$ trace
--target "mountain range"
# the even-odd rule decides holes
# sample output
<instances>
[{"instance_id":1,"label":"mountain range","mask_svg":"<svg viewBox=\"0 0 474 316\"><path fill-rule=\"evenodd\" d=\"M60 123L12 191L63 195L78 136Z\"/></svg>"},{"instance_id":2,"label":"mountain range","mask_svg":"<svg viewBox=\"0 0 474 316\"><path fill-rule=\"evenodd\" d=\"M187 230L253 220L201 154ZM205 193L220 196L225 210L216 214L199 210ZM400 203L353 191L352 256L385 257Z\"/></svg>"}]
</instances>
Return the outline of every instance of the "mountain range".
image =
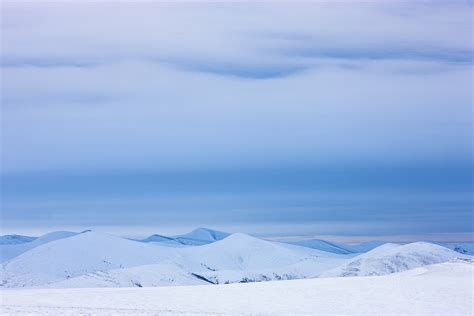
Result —
<instances>
[{"instance_id":1,"label":"mountain range","mask_svg":"<svg viewBox=\"0 0 474 316\"><path fill-rule=\"evenodd\" d=\"M338 277L349 276L382 275L406 270L431 264L445 262L459 258L468 260L472 257L432 243L418 242L404 245L392 244L383 244L364 253L355 253L339 245L321 241L301 244L269 241L241 233L231 234L200 228L187 234L170 237L154 235L142 240L133 240L91 231L85 231L81 233L61 232L50 233L28 242L0 246L3 262L1 266L1 286L6 287L131 287L236 283L334 276Z\"/></svg>"}]
</instances>

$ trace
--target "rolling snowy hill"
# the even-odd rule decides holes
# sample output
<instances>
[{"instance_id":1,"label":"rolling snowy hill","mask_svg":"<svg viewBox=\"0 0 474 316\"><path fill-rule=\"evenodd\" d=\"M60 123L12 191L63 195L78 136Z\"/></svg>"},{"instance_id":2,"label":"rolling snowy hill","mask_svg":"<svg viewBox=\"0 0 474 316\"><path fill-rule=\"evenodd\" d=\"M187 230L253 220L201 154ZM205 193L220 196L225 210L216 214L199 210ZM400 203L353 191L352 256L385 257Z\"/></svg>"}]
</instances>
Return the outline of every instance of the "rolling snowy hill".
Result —
<instances>
[{"instance_id":1,"label":"rolling snowy hill","mask_svg":"<svg viewBox=\"0 0 474 316\"><path fill-rule=\"evenodd\" d=\"M56 232L52 232L44 235L40 237L36 238L32 241L23 243L11 244L0 245L0 262L4 262L11 259L16 257L23 253L28 251L34 248L50 242L52 241L70 237L78 234L74 232L60 231Z\"/></svg>"},{"instance_id":2,"label":"rolling snowy hill","mask_svg":"<svg viewBox=\"0 0 474 316\"><path fill-rule=\"evenodd\" d=\"M319 277L335 277L362 276L383 275L408 270L427 265L445 262L457 258L466 256L444 247L430 243L422 242L417 242L404 245L388 244L383 245L349 260L337 268L322 272Z\"/></svg>"}]
</instances>

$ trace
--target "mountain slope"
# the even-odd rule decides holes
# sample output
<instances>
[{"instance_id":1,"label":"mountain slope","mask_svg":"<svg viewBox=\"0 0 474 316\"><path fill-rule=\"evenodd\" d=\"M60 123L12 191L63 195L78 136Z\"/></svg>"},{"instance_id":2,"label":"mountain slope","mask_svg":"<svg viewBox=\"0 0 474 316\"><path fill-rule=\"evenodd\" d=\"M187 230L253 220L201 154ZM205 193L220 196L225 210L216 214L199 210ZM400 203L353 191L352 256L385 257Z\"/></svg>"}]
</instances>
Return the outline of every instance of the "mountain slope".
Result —
<instances>
[{"instance_id":1,"label":"mountain slope","mask_svg":"<svg viewBox=\"0 0 474 316\"><path fill-rule=\"evenodd\" d=\"M0 262L4 262L11 259L16 257L27 251L35 248L44 244L57 240L70 237L78 234L79 233L64 231L58 231L43 235L30 242L15 244L0 245Z\"/></svg>"},{"instance_id":2,"label":"mountain slope","mask_svg":"<svg viewBox=\"0 0 474 316\"><path fill-rule=\"evenodd\" d=\"M432 264L445 262L459 257L463 257L463 255L441 246L424 242L409 243L411 244L401 245L385 244L366 253L350 259L345 263L338 267L321 273L318 277L337 277L382 275L403 271L423 266Z\"/></svg>"}]
</instances>

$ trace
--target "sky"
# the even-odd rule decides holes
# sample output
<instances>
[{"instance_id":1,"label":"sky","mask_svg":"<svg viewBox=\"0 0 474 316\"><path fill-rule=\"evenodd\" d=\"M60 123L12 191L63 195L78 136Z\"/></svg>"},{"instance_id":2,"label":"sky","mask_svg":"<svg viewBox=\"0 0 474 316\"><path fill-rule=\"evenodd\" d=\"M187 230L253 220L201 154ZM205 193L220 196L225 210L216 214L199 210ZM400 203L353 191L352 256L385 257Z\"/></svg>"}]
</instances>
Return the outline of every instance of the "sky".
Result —
<instances>
[{"instance_id":1,"label":"sky","mask_svg":"<svg viewBox=\"0 0 474 316\"><path fill-rule=\"evenodd\" d=\"M273 3L177 2L71 2L1 2L1 233L41 234L49 231L94 229L123 235L172 234L203 226L234 232L244 232L262 236L330 236L351 239L390 236L417 236L421 239L436 235L448 239L473 239L474 226L472 191L473 159L472 155L473 9L471 1L441 1L409 2L401 1Z\"/></svg>"}]
</instances>

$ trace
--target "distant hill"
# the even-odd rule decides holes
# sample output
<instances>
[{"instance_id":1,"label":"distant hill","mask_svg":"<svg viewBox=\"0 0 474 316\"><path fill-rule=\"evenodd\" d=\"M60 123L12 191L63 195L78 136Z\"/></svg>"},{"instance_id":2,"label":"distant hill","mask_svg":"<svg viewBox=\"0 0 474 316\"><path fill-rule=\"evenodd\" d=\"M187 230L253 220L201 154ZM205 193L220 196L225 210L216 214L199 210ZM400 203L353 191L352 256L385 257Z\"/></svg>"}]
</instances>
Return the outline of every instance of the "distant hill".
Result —
<instances>
[{"instance_id":1,"label":"distant hill","mask_svg":"<svg viewBox=\"0 0 474 316\"><path fill-rule=\"evenodd\" d=\"M334 253L339 254L353 254L364 253L382 245L386 243L382 241L374 241L366 242L358 244L347 244L325 241L327 240L315 239L301 240L282 240L281 242L287 243L320 250Z\"/></svg>"},{"instance_id":2,"label":"distant hill","mask_svg":"<svg viewBox=\"0 0 474 316\"><path fill-rule=\"evenodd\" d=\"M230 234L225 232L204 228L198 228L188 233L180 235L172 236L167 236L156 234L150 236L144 239L138 240L139 241L149 243L162 243L169 246L194 246L205 245L216 241L221 240L229 236Z\"/></svg>"},{"instance_id":3,"label":"distant hill","mask_svg":"<svg viewBox=\"0 0 474 316\"><path fill-rule=\"evenodd\" d=\"M9 245L27 243L33 241L38 237L23 236L21 235L17 235L13 234L15 235L6 235L0 236L0 245Z\"/></svg>"},{"instance_id":4,"label":"distant hill","mask_svg":"<svg viewBox=\"0 0 474 316\"><path fill-rule=\"evenodd\" d=\"M29 242L20 243L14 244L8 244L0 245L0 262L4 262L20 255L23 253L35 248L39 246L50 242L56 240L70 237L75 235L79 233L64 231L59 231L55 232L52 232L39 237Z\"/></svg>"}]
</instances>

